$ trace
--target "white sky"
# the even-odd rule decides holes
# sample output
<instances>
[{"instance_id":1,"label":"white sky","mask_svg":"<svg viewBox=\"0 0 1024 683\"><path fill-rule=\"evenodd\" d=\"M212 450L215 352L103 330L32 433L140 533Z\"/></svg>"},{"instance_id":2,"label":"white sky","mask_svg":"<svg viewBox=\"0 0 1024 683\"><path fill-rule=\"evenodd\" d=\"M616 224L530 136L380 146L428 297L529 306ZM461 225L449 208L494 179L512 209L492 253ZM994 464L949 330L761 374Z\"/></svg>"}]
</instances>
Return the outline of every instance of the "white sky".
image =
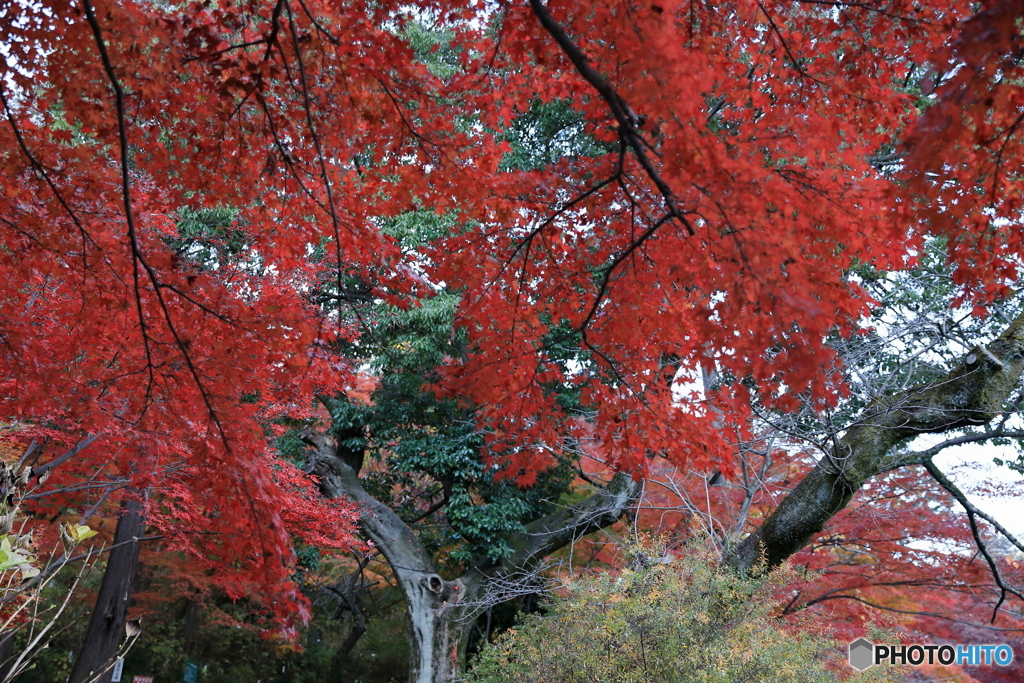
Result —
<instances>
[{"instance_id":1,"label":"white sky","mask_svg":"<svg viewBox=\"0 0 1024 683\"><path fill-rule=\"evenodd\" d=\"M977 507L997 520L1020 540L1024 540L1024 478L1008 468L995 465L992 459L1015 460L1018 454L1011 448L973 444L966 444L945 449L933 459L937 467L946 473L953 482L964 491L970 501ZM1006 495L988 496L971 493L972 489L984 484L987 479L1008 489ZM986 527L992 528L983 522Z\"/></svg>"}]
</instances>

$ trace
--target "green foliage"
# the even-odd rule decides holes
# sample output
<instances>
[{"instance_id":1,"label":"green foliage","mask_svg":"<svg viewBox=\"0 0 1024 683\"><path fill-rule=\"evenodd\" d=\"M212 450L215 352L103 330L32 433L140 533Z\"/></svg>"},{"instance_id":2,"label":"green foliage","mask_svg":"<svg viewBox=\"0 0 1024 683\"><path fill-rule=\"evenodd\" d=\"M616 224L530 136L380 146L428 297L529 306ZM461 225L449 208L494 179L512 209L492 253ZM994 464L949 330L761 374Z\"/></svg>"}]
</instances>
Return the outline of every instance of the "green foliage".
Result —
<instances>
[{"instance_id":1,"label":"green foliage","mask_svg":"<svg viewBox=\"0 0 1024 683\"><path fill-rule=\"evenodd\" d=\"M340 395L321 399L331 414L332 432L341 448L365 456L368 463L361 472L362 483L367 492L393 509L405 520L420 522L421 541L443 562L466 563L486 557L495 562L513 552L504 539L508 532L519 530L528 522L550 512L571 483L574 473L567 462L544 473L534 487L522 488L508 481L497 481L484 459L486 425L479 424L472 408L452 398L439 397L430 388L439 367L465 353L470 342L465 331L454 324L461 295L438 286L434 292L401 308L367 296L345 298L365 332L344 351L365 360L379 382L368 402L359 397ZM382 220L381 229L397 241L404 253L414 253L459 228L456 216L421 210ZM294 430L277 439L281 454L297 461L304 457L305 448ZM368 286L352 284L351 291L368 291ZM423 517L432 508L437 513Z\"/></svg>"},{"instance_id":2,"label":"green foliage","mask_svg":"<svg viewBox=\"0 0 1024 683\"><path fill-rule=\"evenodd\" d=\"M291 429L277 438L276 443L276 448L281 457L289 460L301 467L305 462L307 447L300 437L300 429Z\"/></svg>"},{"instance_id":3,"label":"green foliage","mask_svg":"<svg viewBox=\"0 0 1024 683\"><path fill-rule=\"evenodd\" d=\"M226 207L197 209L183 208L178 211L178 219L176 223L178 238L169 241L170 245L179 255L189 259L204 269L214 269L224 260L237 256L245 246L244 237L236 225L238 210Z\"/></svg>"},{"instance_id":4,"label":"green foliage","mask_svg":"<svg viewBox=\"0 0 1024 683\"><path fill-rule=\"evenodd\" d=\"M306 571L317 571L321 568L322 554L320 550L313 546L302 546L296 548L296 559L298 567Z\"/></svg>"},{"instance_id":5,"label":"green foliage","mask_svg":"<svg viewBox=\"0 0 1024 683\"><path fill-rule=\"evenodd\" d=\"M548 614L527 616L519 628L508 631L482 651L467 679L470 683L664 683L750 683L760 681L775 683L804 683L842 680L834 665L840 656L827 634L805 623L798 629L773 617L778 592L794 577L787 569L775 572L765 579L741 579L718 566L709 555L690 551L668 564L648 560L641 553L633 564L644 568L615 575L604 574L574 581L563 598L553 603ZM892 669L874 668L857 680L878 682L895 680Z\"/></svg>"},{"instance_id":6,"label":"green foliage","mask_svg":"<svg viewBox=\"0 0 1024 683\"><path fill-rule=\"evenodd\" d=\"M410 253L414 250L425 246L458 230L457 217L450 214L439 214L431 210L422 209L403 213L397 216L381 220L381 231L396 239L404 253Z\"/></svg>"},{"instance_id":7,"label":"green foliage","mask_svg":"<svg viewBox=\"0 0 1024 683\"><path fill-rule=\"evenodd\" d=\"M417 61L427 66L431 73L440 78L446 78L450 77L459 71L459 52L452 44L454 31L443 26L433 25L421 20L413 20L406 23L403 27L401 34L408 42L413 51Z\"/></svg>"},{"instance_id":8,"label":"green foliage","mask_svg":"<svg viewBox=\"0 0 1024 683\"><path fill-rule=\"evenodd\" d=\"M341 446L357 452L366 451L371 460L386 461L388 466L365 472L363 485L372 496L387 503L406 519L413 519L433 500L448 499L443 510L449 529L435 529L422 540L435 550L446 546L450 558L460 563L484 556L496 561L512 552L503 537L507 532L521 529L524 523L553 510L552 506L573 479L568 464L550 470L532 487L523 489L507 481L497 481L481 457L485 441L471 411L449 399L441 399L424 386L446 356L457 354L464 337L452 329L458 296L442 292L406 310L388 309L374 331L374 339L381 352L374 361L381 380L370 405L340 397L327 400L335 433ZM424 476L433 481L425 484Z\"/></svg>"},{"instance_id":9,"label":"green foliage","mask_svg":"<svg viewBox=\"0 0 1024 683\"><path fill-rule=\"evenodd\" d=\"M528 109L516 118L505 133L505 138L512 148L503 161L504 169L539 170L554 164L564 157L596 156L608 152L606 148L597 142L587 133L582 119L569 100L558 100L546 103L535 99Z\"/></svg>"}]
</instances>

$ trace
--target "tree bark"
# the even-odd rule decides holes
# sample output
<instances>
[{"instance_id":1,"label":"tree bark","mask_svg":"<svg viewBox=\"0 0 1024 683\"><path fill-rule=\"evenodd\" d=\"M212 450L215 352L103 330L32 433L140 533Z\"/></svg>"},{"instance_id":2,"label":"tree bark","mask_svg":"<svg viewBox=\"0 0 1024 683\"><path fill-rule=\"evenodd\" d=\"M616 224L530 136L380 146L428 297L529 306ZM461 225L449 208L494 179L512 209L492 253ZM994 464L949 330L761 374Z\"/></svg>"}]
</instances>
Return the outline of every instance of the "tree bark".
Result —
<instances>
[{"instance_id":1,"label":"tree bark","mask_svg":"<svg viewBox=\"0 0 1024 683\"><path fill-rule=\"evenodd\" d=\"M17 631L11 629L10 631L0 632L0 680L3 680L9 672L9 668L14 662L14 641Z\"/></svg>"},{"instance_id":2,"label":"tree bark","mask_svg":"<svg viewBox=\"0 0 1024 683\"><path fill-rule=\"evenodd\" d=\"M363 532L384 555L393 570L406 603L412 659L411 682L416 683L447 683L456 672L457 656L453 657L450 651L450 643L459 641L450 634L463 587L460 581L446 581L436 573L431 558L412 530L395 512L366 493L360 482L349 453L340 453L335 440L325 434L306 432L303 439L317 448L312 456L311 470L320 477L320 491L328 498L348 497L358 504L362 512L360 523Z\"/></svg>"},{"instance_id":3,"label":"tree bark","mask_svg":"<svg viewBox=\"0 0 1024 683\"><path fill-rule=\"evenodd\" d=\"M319 477L321 493L330 498L348 497L361 507L360 524L363 532L384 555L398 581L406 603L412 659L410 678L411 683L448 683L459 678L464 667L470 614L487 581L502 574L526 569L547 555L585 534L616 522L636 500L640 490L639 484L626 474L617 474L610 484L573 508L559 511L526 525L524 531L511 536L512 556L499 565L481 564L455 580L446 580L437 573L431 558L412 529L392 510L368 494L361 485L357 469L360 458L339 448L334 439L323 433L306 431L302 438L314 448L308 469Z\"/></svg>"},{"instance_id":4,"label":"tree bark","mask_svg":"<svg viewBox=\"0 0 1024 683\"><path fill-rule=\"evenodd\" d=\"M741 571L747 573L774 568L805 546L835 514L842 510L869 478L896 468L923 462L922 454L894 454L893 449L899 444L923 433L938 433L988 422L999 414L1024 373L1024 316L1023 312L987 347L979 346L966 353L956 367L940 379L908 389L892 397L876 400L865 409L863 416L838 439L832 449L765 520L763 524L730 551L725 560Z\"/></svg>"},{"instance_id":5,"label":"tree bark","mask_svg":"<svg viewBox=\"0 0 1024 683\"><path fill-rule=\"evenodd\" d=\"M109 683L113 672L111 667L96 679L92 678L109 664L126 637L125 626L132 586L137 567L140 545L137 539L144 535L145 520L143 502L132 497L123 502L113 541L114 547L110 552L97 599L82 646L70 677L70 683L83 683L87 682Z\"/></svg>"}]
</instances>

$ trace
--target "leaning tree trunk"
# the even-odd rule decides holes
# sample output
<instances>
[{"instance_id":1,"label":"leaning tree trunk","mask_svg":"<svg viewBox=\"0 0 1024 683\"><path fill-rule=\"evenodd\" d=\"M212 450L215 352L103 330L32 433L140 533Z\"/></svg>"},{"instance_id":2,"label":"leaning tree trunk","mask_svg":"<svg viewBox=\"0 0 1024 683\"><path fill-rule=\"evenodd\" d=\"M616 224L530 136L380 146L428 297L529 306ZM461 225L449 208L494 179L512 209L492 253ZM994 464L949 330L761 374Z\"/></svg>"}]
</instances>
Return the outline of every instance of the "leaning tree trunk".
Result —
<instances>
[{"instance_id":1,"label":"leaning tree trunk","mask_svg":"<svg viewBox=\"0 0 1024 683\"><path fill-rule=\"evenodd\" d=\"M384 555L398 582L406 602L412 663L410 678L411 683L448 683L459 679L464 669L470 617L488 579L527 570L549 554L587 533L615 523L635 501L640 491L640 485L628 475L618 473L609 485L572 508L564 509L528 524L522 532L512 534L508 540L513 554L497 566L489 564L472 568L462 577L449 581L438 574L429 555L410 526L389 508L368 494L357 477L363 455L340 448L335 440L323 433L306 431L302 438L315 448L307 468L319 477L321 493L330 498L346 497L356 502L361 511L360 525L364 533Z\"/></svg>"},{"instance_id":2,"label":"leaning tree trunk","mask_svg":"<svg viewBox=\"0 0 1024 683\"><path fill-rule=\"evenodd\" d=\"M144 535L145 520L143 512L144 504L133 497L122 502L122 513L118 521L113 542L95 606L92 612L85 638L69 679L71 683L81 683L85 682L108 683L111 679L113 669L108 667L125 638L125 626L129 600L132 593L132 585L138 562L140 546L138 539ZM109 668L98 677L92 678L105 667Z\"/></svg>"},{"instance_id":3,"label":"leaning tree trunk","mask_svg":"<svg viewBox=\"0 0 1024 683\"><path fill-rule=\"evenodd\" d=\"M1023 312L990 345L975 347L964 356L958 366L937 380L905 390L896 396L875 400L828 453L765 520L761 527L748 536L728 554L727 561L741 571L749 573L760 567L774 568L801 549L823 528L830 518L842 510L869 478L900 467L930 462L931 452L900 454L892 453L898 444L925 433L939 433L968 426L985 424L999 414L1024 372L1024 316Z\"/></svg>"}]
</instances>

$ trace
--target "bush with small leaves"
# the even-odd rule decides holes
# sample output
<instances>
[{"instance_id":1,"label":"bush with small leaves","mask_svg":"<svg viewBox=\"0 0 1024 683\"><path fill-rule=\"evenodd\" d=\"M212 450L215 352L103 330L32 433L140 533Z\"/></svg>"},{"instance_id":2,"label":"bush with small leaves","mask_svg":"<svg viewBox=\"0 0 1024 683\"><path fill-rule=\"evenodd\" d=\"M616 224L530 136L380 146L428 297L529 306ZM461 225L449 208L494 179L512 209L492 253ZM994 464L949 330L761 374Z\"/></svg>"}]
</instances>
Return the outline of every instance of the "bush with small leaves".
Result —
<instances>
[{"instance_id":1,"label":"bush with small leaves","mask_svg":"<svg viewBox=\"0 0 1024 683\"><path fill-rule=\"evenodd\" d=\"M785 623L773 616L781 590L796 577L786 567L758 580L741 578L720 567L706 554L688 550L683 556L650 561L642 554L632 564L636 571L627 570L618 575L604 574L572 581L561 598L552 603L546 615L528 615L518 628L507 631L481 651L467 679L471 683L755 683L809 683L841 680L845 658L827 632L810 624ZM876 667L857 677L859 682L899 681L896 669Z\"/></svg>"}]
</instances>

